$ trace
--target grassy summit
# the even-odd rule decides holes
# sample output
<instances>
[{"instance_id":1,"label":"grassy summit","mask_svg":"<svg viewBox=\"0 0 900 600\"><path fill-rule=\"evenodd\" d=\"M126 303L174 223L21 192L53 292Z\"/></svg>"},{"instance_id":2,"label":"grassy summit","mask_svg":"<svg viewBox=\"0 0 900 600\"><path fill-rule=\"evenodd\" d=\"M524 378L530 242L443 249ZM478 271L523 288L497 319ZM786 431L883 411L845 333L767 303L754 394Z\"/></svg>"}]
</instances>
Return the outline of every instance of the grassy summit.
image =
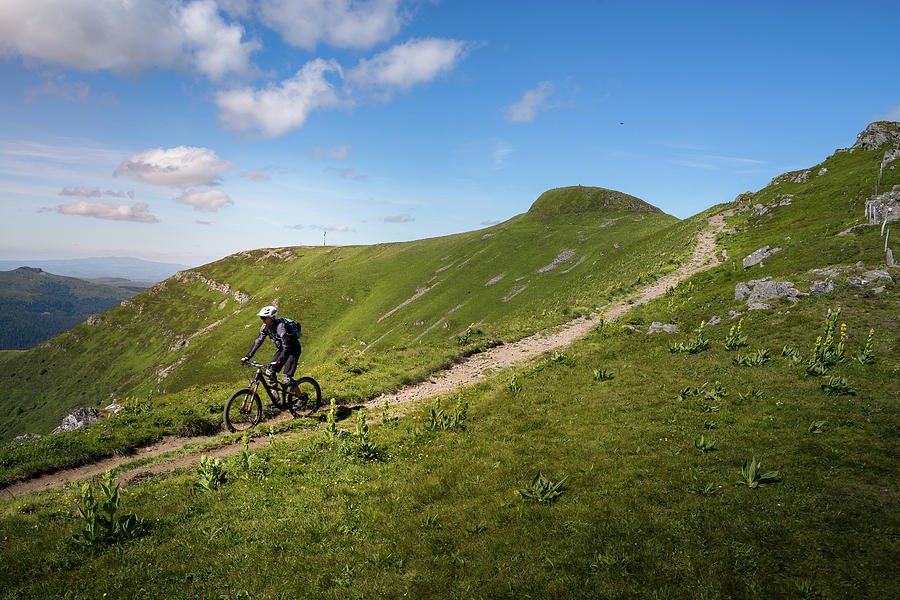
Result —
<instances>
[{"instance_id":1,"label":"grassy summit","mask_svg":"<svg viewBox=\"0 0 900 600\"><path fill-rule=\"evenodd\" d=\"M545 192L534 202L527 214L541 217L545 217L568 214L595 213L623 211L647 212L662 213L660 209L636 197L617 191L599 187L588 187L579 185L575 186L551 189Z\"/></svg>"}]
</instances>

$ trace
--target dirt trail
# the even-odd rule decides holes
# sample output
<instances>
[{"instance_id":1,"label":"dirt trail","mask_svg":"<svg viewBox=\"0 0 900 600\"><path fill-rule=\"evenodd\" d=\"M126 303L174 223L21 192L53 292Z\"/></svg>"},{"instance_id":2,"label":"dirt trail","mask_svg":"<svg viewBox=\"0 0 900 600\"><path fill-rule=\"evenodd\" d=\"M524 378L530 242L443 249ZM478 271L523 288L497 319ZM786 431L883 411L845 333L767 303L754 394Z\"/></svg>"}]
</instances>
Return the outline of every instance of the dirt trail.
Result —
<instances>
[{"instance_id":1,"label":"dirt trail","mask_svg":"<svg viewBox=\"0 0 900 600\"><path fill-rule=\"evenodd\" d=\"M421 383L409 386L393 394L380 396L364 404L368 409L384 406L385 399L392 406L423 399L487 379L486 370L496 370L531 359L544 352L563 349L587 333L598 324L600 313L594 313L587 317L581 317L547 332L541 332L512 343L496 347L465 359L440 376ZM676 271L639 290L630 298L631 302L622 302L606 306L603 310L607 322L620 317L632 307L643 304L665 293L666 287L673 286L694 274L716 266L721 262L715 253L715 236L724 229L725 217L733 215L734 210L728 210L708 218L708 227L699 234L696 246L688 260ZM158 443L141 449L129 456L117 456L77 468L57 472L16 483L2 490L6 493L15 494L61 487L66 484L93 476L137 458L150 457L179 448L185 444L213 440L216 436L185 438L167 438ZM120 476L120 482L125 482L154 473L189 467L198 462L201 456L221 457L240 452L242 444L236 443L212 447L146 467L138 468ZM286 412L278 417L268 420L265 424L274 424L289 418L290 414ZM266 442L265 438L256 438L250 447L257 447Z\"/></svg>"}]
</instances>

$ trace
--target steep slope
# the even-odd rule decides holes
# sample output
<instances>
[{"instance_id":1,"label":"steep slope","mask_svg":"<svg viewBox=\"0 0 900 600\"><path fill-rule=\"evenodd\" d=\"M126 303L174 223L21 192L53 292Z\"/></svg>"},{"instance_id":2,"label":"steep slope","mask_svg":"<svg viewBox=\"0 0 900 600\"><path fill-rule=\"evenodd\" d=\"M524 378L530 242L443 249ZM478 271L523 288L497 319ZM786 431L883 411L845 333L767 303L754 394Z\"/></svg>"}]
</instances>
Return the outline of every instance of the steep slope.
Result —
<instances>
[{"instance_id":1,"label":"steep slope","mask_svg":"<svg viewBox=\"0 0 900 600\"><path fill-rule=\"evenodd\" d=\"M38 268L21 267L12 271L0 271L0 350L29 348L84 321L92 314L104 312L140 291L60 276L45 272Z\"/></svg>"},{"instance_id":2,"label":"steep slope","mask_svg":"<svg viewBox=\"0 0 900 600\"><path fill-rule=\"evenodd\" d=\"M180 273L95 319L54 339L37 351L4 358L3 383L13 390L26 414L0 425L3 437L43 423L46 429L72 407L82 404L103 404L112 396L157 394L239 377L236 360L246 352L258 326L254 315L259 306L275 302L283 314L302 321L304 330L302 366L323 381L327 394L343 401L365 398L424 377L474 349L522 337L550 325L562 322L673 269L690 250L692 238L703 222L682 222L645 204L606 205L585 200L576 212L569 207L550 217L531 211L488 229L416 242L353 247L263 249L239 253L208 265ZM578 188L588 198L596 194L596 188ZM463 345L458 338L474 325Z\"/></svg>"}]
</instances>

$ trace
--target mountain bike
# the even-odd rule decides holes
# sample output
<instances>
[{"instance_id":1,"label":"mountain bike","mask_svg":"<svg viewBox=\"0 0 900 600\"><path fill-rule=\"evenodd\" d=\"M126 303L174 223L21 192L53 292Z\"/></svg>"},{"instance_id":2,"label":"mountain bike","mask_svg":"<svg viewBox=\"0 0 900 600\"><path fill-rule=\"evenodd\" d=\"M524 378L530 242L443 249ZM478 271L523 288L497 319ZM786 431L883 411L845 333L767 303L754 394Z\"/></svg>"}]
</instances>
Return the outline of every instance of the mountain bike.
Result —
<instances>
[{"instance_id":1,"label":"mountain bike","mask_svg":"<svg viewBox=\"0 0 900 600\"><path fill-rule=\"evenodd\" d=\"M245 364L250 370L256 369L255 373L250 377L248 386L233 393L225 403L224 412L224 425L231 432L246 430L253 428L262 420L263 406L257 391L261 384L274 407L281 410L288 409L295 418L309 415L321 406L321 390L319 384L311 377L302 377L287 385L279 381L269 382L265 374L266 365L253 361L249 361Z\"/></svg>"}]
</instances>

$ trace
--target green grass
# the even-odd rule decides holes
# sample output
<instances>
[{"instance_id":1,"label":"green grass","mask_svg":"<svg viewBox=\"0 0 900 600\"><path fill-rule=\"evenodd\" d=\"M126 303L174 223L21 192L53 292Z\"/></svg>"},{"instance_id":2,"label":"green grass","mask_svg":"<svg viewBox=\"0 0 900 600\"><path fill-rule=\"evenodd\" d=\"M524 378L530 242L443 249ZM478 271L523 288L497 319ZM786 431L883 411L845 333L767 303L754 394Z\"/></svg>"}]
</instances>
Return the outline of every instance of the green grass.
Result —
<instances>
[{"instance_id":1,"label":"green grass","mask_svg":"<svg viewBox=\"0 0 900 600\"><path fill-rule=\"evenodd\" d=\"M288 423L270 446L226 460L226 484L213 492L196 490L196 469L152 476L131 488L120 510L137 515L148 527L139 538L92 553L67 541L80 529L75 489L0 499L0 593L2 597L239 598L524 598L796 598L892 597L895 593L894 565L898 551L898 456L900 452L900 295L895 284L880 294L847 286L842 276L831 295L775 302L769 311L749 311L733 299L735 283L768 275L806 287L813 268L844 264L850 274L882 265L881 240L874 231L839 237L833 235L858 221L877 152L856 151L828 159L828 173L805 184L782 183L755 193L754 202L768 202L780 193L795 193L795 202L759 219L746 213L730 219L736 230L719 238L731 258L567 348L452 395L424 403L397 419L372 413L365 461L352 447L359 435L351 417L337 423L346 434L327 437L324 425ZM633 288L658 269L646 258L664 250L683 257L706 214L660 228L653 236L629 241L627 257L609 263L606 283L595 288L551 286L497 317L485 318L465 344L410 344L415 318L459 301L426 293L396 324L383 349L362 355L336 351L339 334L322 344L337 354L312 365L348 399L417 378L498 337L520 335ZM391 296L375 273L368 288L359 280L312 282L320 293L356 282L363 308L330 313L348 333L409 297L409 290ZM847 334L846 358L815 377L781 353L789 345L805 360L823 333L826 311L840 307ZM256 277L266 292L264 270L232 257L207 268L242 290ZM155 400L150 414L192 410L196 387ZM724 320L702 330L710 348L694 354L669 352L671 343L689 343L697 326L716 314ZM728 352L729 310L743 311L746 348ZM403 245L334 250L349 263L377 252L401 260ZM784 247L763 266L741 271L740 258L765 244ZM538 474L562 487L545 503L525 499ZM653 321L678 323L681 333L646 335L621 324L646 325ZM776 470L779 477L750 488L741 470L756 460L762 474ZM424 262L444 256L446 239L415 247ZM751 368L733 364L735 356L766 350L770 359ZM550 261L562 245L556 239L541 257L528 258L531 271ZM464 427L438 427L457 405L465 408ZM832 376L852 384L855 395L827 393ZM544 224L521 216L521 235L541 234ZM864 349L872 328L872 365L851 358ZM470 250L480 242L481 233L453 241ZM479 267L486 280L500 272L490 260ZM178 287L186 302L206 292ZM458 331L480 320L465 312ZM448 278L440 291L467 289ZM329 260L328 253L308 251L310 261ZM340 278L335 265L317 272ZM404 273L406 287L422 276ZM893 172L882 185L900 184ZM615 378L596 377L599 366Z\"/></svg>"}]
</instances>

